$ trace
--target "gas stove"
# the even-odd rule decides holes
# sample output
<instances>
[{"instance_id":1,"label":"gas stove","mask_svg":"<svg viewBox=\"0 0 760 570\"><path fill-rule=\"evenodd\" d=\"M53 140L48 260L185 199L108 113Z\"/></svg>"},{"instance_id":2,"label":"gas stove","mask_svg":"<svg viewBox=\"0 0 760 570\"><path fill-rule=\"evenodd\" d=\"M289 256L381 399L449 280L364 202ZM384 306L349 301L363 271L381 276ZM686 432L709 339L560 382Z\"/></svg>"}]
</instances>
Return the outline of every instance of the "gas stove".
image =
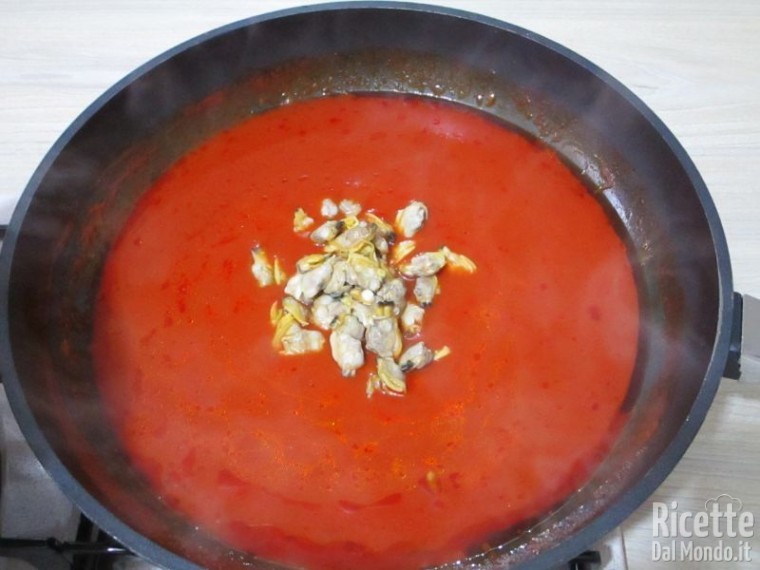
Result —
<instances>
[{"instance_id":1,"label":"gas stove","mask_svg":"<svg viewBox=\"0 0 760 570\"><path fill-rule=\"evenodd\" d=\"M716 198L731 244L736 289L757 292L760 284L757 220L760 193L752 191L759 175L755 157L758 139L757 58L748 57L758 40L748 22L757 21L759 5L732 0L722 3L644 3L618 4L581 0L562 7L551 1L504 3L438 0L526 26L569 45L607 69L649 102L686 144ZM158 7L153 3L99 3L96 10L90 2L32 0L9 7L3 27L4 54L0 72L2 179L0 183L0 220L7 221L24 184L47 148L78 111L115 80L152 55L210 27L270 9L287 7L294 3L283 0L249 3L187 0ZM13 420L0 383L0 551L9 554L40 552L37 569L86 568L155 569L106 537L67 501L34 458ZM678 502L680 508L700 509L708 498L728 493L743 500L745 507L759 514L758 475L759 391L725 381L698 439L674 473L653 496L651 501ZM714 568L708 563L652 562L652 505L648 502L623 525L631 568ZM618 529L581 560L574 567L627 568L622 532ZM31 570L29 564L0 556L0 570ZM755 364L749 377L760 378L760 365ZM753 563L737 563L730 568L751 568Z\"/></svg>"}]
</instances>

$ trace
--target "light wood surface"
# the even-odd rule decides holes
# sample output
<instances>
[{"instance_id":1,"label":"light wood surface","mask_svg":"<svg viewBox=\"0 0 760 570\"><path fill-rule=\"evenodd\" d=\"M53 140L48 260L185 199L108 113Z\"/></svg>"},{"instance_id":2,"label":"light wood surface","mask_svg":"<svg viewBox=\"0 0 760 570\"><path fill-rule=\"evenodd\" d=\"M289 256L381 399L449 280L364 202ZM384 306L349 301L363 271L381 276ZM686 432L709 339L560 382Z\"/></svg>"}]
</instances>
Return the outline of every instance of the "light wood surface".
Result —
<instances>
[{"instance_id":1,"label":"light wood surface","mask_svg":"<svg viewBox=\"0 0 760 570\"><path fill-rule=\"evenodd\" d=\"M442 1L438 4L480 12L527 28L559 42L595 62L633 90L665 121L691 155L710 189L722 219L729 242L737 291L760 294L760 2L749 0L642 0L623 2L580 0ZM0 222L6 222L18 197L40 159L68 124L105 89L148 59L186 39L220 25L263 12L296 5L286 1L184 0L180 1L0 0ZM652 562L652 542L651 501L678 501L680 509L702 510L705 500L726 493L741 499L745 508L760 519L760 384L742 384L724 380L704 427L680 464L656 493L623 525L630 567L635 570L677 568L760 568L760 532L749 542L754 548L754 562L741 564Z\"/></svg>"}]
</instances>

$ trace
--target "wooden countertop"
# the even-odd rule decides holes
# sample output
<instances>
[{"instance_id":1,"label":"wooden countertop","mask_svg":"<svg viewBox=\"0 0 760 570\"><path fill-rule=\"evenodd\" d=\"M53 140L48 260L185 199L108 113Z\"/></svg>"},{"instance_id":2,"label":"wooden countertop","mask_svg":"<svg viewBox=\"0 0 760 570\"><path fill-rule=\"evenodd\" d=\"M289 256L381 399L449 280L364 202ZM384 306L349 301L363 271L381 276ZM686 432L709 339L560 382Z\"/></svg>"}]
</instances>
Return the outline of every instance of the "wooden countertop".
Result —
<instances>
[{"instance_id":1,"label":"wooden countertop","mask_svg":"<svg viewBox=\"0 0 760 570\"><path fill-rule=\"evenodd\" d=\"M439 4L483 13L524 27L564 44L602 67L634 91L663 119L691 155L712 193L725 228L732 256L736 290L760 296L760 3L749 0L634 0L616 3L605 0L495 0L465 1L437 0ZM230 0L103 1L91 0L3 0L0 21L0 223L8 220L15 202L42 156L66 127L97 96L131 70L157 54L193 36L226 23L299 3L273 0L234 1ZM703 510L705 500L726 493L738 498L760 519L760 384L744 384L724 380L703 428L682 461L657 492L623 526L631 569L722 568L747 569L760 567L760 533L748 541L754 548L754 563L685 563L652 561L652 501L678 501L680 510Z\"/></svg>"}]
</instances>

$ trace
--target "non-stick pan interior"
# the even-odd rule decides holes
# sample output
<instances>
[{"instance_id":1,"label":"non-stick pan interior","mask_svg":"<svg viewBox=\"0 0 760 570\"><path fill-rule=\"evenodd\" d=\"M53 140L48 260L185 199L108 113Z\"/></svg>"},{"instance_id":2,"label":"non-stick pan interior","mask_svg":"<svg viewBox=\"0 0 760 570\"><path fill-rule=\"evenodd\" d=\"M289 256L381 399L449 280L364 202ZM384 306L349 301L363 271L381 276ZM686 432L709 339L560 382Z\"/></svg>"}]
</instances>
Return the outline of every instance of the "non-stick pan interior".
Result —
<instances>
[{"instance_id":1,"label":"non-stick pan interior","mask_svg":"<svg viewBox=\"0 0 760 570\"><path fill-rule=\"evenodd\" d=\"M529 33L500 24L427 9L354 4L244 22L192 42L140 69L97 102L61 139L35 175L12 222L10 237L2 253L8 318L4 377L26 433L49 471L97 522L140 553L171 567L192 567L166 550L206 567L237 568L255 560L249 554L234 552L194 527L157 498L125 455L103 411L93 377L90 354L92 312L104 258L137 199L178 157L211 135L253 114L288 102L346 92L412 93L451 100L480 110L549 145L582 175L629 245L638 280L643 323L634 382L626 406L629 419L613 449L589 483L541 521L526 521L524 528L504 530L503 545L486 556L492 560L545 562L574 554L629 513L647 494L635 486L663 460L671 466L689 442L674 443L688 418L698 423L706 410L699 403L718 381L708 373L721 324L721 299L730 277L721 274L722 241L716 245L714 215L705 211L706 194L695 171L676 143L644 107L597 69L568 52Z\"/></svg>"}]
</instances>

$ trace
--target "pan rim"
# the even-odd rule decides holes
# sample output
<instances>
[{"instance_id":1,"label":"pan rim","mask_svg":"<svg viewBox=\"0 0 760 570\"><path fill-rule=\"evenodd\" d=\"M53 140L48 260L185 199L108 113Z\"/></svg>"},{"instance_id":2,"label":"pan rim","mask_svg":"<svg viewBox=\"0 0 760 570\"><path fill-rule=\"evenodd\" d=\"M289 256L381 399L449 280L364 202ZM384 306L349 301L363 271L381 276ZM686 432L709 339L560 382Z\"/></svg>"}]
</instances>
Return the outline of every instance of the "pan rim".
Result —
<instances>
[{"instance_id":1,"label":"pan rim","mask_svg":"<svg viewBox=\"0 0 760 570\"><path fill-rule=\"evenodd\" d=\"M712 354L702 383L687 418L650 470L599 516L562 541L521 566L527 569L545 568L572 558L630 516L661 484L685 453L703 422L716 393L728 354L731 326L734 316L732 276L728 246L716 207L703 180L691 159L671 131L642 100L615 78L590 61L558 43L526 29L489 17L467 11L428 4L386 1L349 1L324 3L275 11L230 23L194 37L162 53L135 69L104 92L80 114L54 143L32 175L14 211L0 254L0 370L11 407L27 441L44 467L75 505L102 528L140 556L164 566L179 570L197 570L201 567L154 542L120 520L81 485L57 456L38 425L24 394L21 381L16 373L10 341L9 298L12 266L19 230L36 193L53 163L83 126L120 92L136 80L184 51L225 34L264 22L317 12L375 10L427 13L466 20L498 29L537 43L579 66L596 77L620 96L649 123L666 144L684 170L699 201L712 237L718 280L718 315Z\"/></svg>"}]
</instances>

